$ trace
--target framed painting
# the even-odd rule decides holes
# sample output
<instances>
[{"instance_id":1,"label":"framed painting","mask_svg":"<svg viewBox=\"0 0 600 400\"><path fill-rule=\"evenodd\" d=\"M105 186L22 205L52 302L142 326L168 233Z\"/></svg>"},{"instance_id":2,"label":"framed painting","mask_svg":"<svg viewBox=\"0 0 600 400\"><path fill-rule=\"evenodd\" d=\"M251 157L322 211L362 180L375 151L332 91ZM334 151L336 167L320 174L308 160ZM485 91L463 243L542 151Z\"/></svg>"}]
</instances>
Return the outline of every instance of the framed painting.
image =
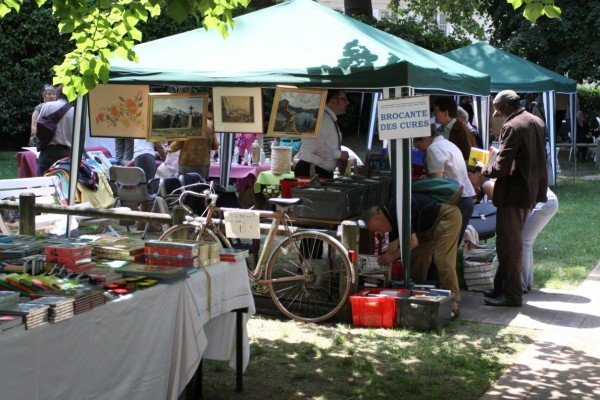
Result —
<instances>
[{"instance_id":1,"label":"framed painting","mask_svg":"<svg viewBox=\"0 0 600 400\"><path fill-rule=\"evenodd\" d=\"M148 101L149 85L133 85L107 84L97 86L88 94L89 104L90 136L95 137L136 138L146 138L148 126Z\"/></svg>"},{"instance_id":2,"label":"framed painting","mask_svg":"<svg viewBox=\"0 0 600 400\"><path fill-rule=\"evenodd\" d=\"M303 88L295 88L278 86L276 89L268 129L267 136L284 137L303 137L314 138L318 136L323 116L327 93L327 89Z\"/></svg>"},{"instance_id":3,"label":"framed painting","mask_svg":"<svg viewBox=\"0 0 600 400\"><path fill-rule=\"evenodd\" d=\"M216 87L212 88L214 112L214 125L215 131L220 132L263 133L262 102L262 88L228 87Z\"/></svg>"},{"instance_id":4,"label":"framed painting","mask_svg":"<svg viewBox=\"0 0 600 400\"><path fill-rule=\"evenodd\" d=\"M147 138L148 141L160 141L187 140L201 137L206 125L207 116L208 98L208 94L174 93L149 93L149 115L148 122L149 126Z\"/></svg>"}]
</instances>

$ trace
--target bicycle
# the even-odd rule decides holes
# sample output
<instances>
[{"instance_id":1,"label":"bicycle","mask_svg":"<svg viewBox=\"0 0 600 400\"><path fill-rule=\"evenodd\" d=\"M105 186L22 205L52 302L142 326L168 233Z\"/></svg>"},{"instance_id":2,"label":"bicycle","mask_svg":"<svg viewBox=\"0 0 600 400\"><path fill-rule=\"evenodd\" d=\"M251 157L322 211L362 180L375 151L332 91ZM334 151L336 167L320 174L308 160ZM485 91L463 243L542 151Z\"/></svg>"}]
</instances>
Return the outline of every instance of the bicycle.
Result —
<instances>
[{"instance_id":1,"label":"bicycle","mask_svg":"<svg viewBox=\"0 0 600 400\"><path fill-rule=\"evenodd\" d=\"M264 245L254 268L249 267L249 275L251 283L265 285L271 298L279 311L289 318L304 322L322 322L333 316L341 309L348 297L354 275L350 259L344 246L336 239L322 232L311 230L293 232L292 222L288 215L289 209L302 203L302 199L298 198L287 199L273 198L269 202L278 207L278 211L259 211L259 217L272 220ZM179 204L191 211L183 202L188 195L204 198L207 203L206 208L200 217L193 218L188 216L183 223L170 228L161 235L160 240L176 240L219 241L225 247L232 247L231 243L213 219L214 213L241 210L236 208L221 208L216 206L217 197L211 186L202 193L184 190L179 198ZM280 243L275 244L275 236L282 226L285 237Z\"/></svg>"}]
</instances>

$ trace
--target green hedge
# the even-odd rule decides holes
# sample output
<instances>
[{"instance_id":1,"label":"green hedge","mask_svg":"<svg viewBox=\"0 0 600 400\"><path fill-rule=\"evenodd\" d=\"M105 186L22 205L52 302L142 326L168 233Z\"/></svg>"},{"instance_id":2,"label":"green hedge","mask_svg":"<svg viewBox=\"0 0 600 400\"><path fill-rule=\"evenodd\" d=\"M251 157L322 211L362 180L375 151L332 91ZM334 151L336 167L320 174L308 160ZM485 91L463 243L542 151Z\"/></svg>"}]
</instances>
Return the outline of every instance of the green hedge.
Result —
<instances>
[{"instance_id":1,"label":"green hedge","mask_svg":"<svg viewBox=\"0 0 600 400\"><path fill-rule=\"evenodd\" d=\"M579 108L583 111L590 121L594 127L598 127L598 123L595 117L600 117L600 87L588 87L578 86L577 92L579 103Z\"/></svg>"}]
</instances>

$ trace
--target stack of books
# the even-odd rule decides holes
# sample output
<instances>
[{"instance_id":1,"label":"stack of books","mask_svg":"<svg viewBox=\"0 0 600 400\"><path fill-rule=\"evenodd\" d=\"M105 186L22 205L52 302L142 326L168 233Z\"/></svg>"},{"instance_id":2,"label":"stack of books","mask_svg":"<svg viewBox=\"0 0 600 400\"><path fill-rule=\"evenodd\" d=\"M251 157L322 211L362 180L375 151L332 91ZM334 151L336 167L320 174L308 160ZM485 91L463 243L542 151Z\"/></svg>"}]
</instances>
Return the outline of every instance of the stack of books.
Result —
<instances>
[{"instance_id":1,"label":"stack of books","mask_svg":"<svg viewBox=\"0 0 600 400\"><path fill-rule=\"evenodd\" d=\"M173 242L169 241L149 240L145 246L145 263L149 265L156 265L191 268L199 266L199 245L195 242Z\"/></svg>"},{"instance_id":2,"label":"stack of books","mask_svg":"<svg viewBox=\"0 0 600 400\"><path fill-rule=\"evenodd\" d=\"M13 242L0 247L0 260L12 260L21 258L32 255L43 253L44 247L36 243L31 243Z\"/></svg>"},{"instance_id":3,"label":"stack of books","mask_svg":"<svg viewBox=\"0 0 600 400\"><path fill-rule=\"evenodd\" d=\"M225 262L235 262L243 260L248 257L250 251L241 249L225 248L221 249L219 254L220 256L220 261Z\"/></svg>"},{"instance_id":4,"label":"stack of books","mask_svg":"<svg viewBox=\"0 0 600 400\"><path fill-rule=\"evenodd\" d=\"M223 247L220 242L203 241L199 243L199 258L200 266L205 267L209 265L215 264L220 261L220 252Z\"/></svg>"},{"instance_id":5,"label":"stack of books","mask_svg":"<svg viewBox=\"0 0 600 400\"><path fill-rule=\"evenodd\" d=\"M49 306L48 319L50 323L57 323L61 321L66 320L73 317L74 313L74 299L66 297L60 297L41 297L37 299L33 300L28 303L33 304L43 304Z\"/></svg>"},{"instance_id":6,"label":"stack of books","mask_svg":"<svg viewBox=\"0 0 600 400\"><path fill-rule=\"evenodd\" d=\"M0 306L0 315L6 315L21 316L27 330L42 326L48 322L48 312L49 306L41 304L20 303L9 305L4 305Z\"/></svg>"},{"instance_id":7,"label":"stack of books","mask_svg":"<svg viewBox=\"0 0 600 400\"><path fill-rule=\"evenodd\" d=\"M63 265L68 269L77 272L87 271L95 266L91 259L92 251L92 246L88 244L78 243L63 243L63 244L48 245L45 250L46 260L47 264L54 264Z\"/></svg>"},{"instance_id":8,"label":"stack of books","mask_svg":"<svg viewBox=\"0 0 600 400\"><path fill-rule=\"evenodd\" d=\"M82 287L84 288L68 289L61 292L62 296L74 299L73 306L75 315L91 310L94 308L105 304L107 300L102 290L88 287Z\"/></svg>"},{"instance_id":9,"label":"stack of books","mask_svg":"<svg viewBox=\"0 0 600 400\"><path fill-rule=\"evenodd\" d=\"M119 260L139 262L144 263L144 252L145 246L144 242L130 241L130 242L110 244L105 244L94 242L92 254L96 257L102 259Z\"/></svg>"},{"instance_id":10,"label":"stack of books","mask_svg":"<svg viewBox=\"0 0 600 400\"><path fill-rule=\"evenodd\" d=\"M1 291L0 289L0 306L5 305L9 305L18 303L19 297L19 293L12 291Z\"/></svg>"}]
</instances>

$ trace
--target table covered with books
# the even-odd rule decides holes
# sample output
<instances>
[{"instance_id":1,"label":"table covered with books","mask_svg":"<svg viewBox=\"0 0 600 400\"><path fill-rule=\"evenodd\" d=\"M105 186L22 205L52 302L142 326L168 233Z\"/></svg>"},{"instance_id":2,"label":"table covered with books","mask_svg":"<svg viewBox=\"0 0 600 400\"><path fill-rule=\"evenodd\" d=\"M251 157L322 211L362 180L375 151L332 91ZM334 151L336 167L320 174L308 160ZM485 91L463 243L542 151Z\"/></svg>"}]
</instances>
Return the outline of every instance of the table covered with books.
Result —
<instances>
[{"instance_id":1,"label":"table covered with books","mask_svg":"<svg viewBox=\"0 0 600 400\"><path fill-rule=\"evenodd\" d=\"M118 296L105 304L56 323L46 323L31 329L0 334L0 362L3 366L0 382L4 392L16 399L80 399L84 398L105 399L176 399L193 376L202 358L228 361L231 366L235 366L235 313L230 311L242 308L249 309L243 320L243 365L245 369L249 359L249 346L245 327L248 316L255 312L245 260L234 262L219 262L197 270L188 269L179 279L161 282L149 288Z\"/></svg>"}]
</instances>

